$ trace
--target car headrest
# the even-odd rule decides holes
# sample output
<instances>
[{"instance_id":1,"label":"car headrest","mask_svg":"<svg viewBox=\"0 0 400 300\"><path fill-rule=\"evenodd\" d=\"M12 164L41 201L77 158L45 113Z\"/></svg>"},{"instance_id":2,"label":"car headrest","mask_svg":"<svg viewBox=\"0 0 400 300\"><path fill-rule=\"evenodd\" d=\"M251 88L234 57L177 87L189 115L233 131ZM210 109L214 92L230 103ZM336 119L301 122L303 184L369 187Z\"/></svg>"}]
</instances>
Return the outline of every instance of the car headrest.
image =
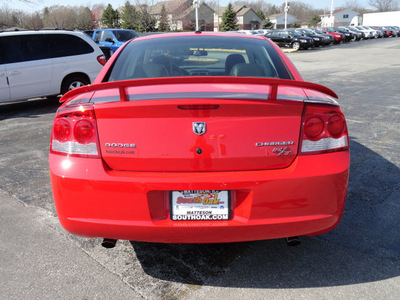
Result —
<instances>
[{"instance_id":1,"label":"car headrest","mask_svg":"<svg viewBox=\"0 0 400 300\"><path fill-rule=\"evenodd\" d=\"M244 57L240 54L231 54L227 56L225 63L225 73L229 75L233 66L236 64L241 63L245 63L245 61Z\"/></svg>"},{"instance_id":2,"label":"car headrest","mask_svg":"<svg viewBox=\"0 0 400 300\"><path fill-rule=\"evenodd\" d=\"M245 77L264 77L265 75L263 68L260 65L256 64L249 64L241 63L239 64L235 64L232 68L231 73L230 71L230 76Z\"/></svg>"},{"instance_id":3,"label":"car headrest","mask_svg":"<svg viewBox=\"0 0 400 300\"><path fill-rule=\"evenodd\" d=\"M137 66L134 74L134 78L150 78L167 77L169 76L168 72L165 66L161 64L142 64L144 65L139 65Z\"/></svg>"}]
</instances>

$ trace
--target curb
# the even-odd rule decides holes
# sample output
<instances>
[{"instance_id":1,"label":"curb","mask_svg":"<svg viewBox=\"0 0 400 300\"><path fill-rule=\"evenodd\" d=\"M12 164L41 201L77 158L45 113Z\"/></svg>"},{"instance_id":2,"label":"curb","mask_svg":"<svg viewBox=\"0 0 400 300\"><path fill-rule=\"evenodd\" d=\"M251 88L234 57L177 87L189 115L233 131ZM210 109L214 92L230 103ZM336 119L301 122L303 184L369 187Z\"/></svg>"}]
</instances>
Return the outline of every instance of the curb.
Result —
<instances>
[{"instance_id":1,"label":"curb","mask_svg":"<svg viewBox=\"0 0 400 300\"><path fill-rule=\"evenodd\" d=\"M282 49L284 53L291 53L296 52L299 50L293 49Z\"/></svg>"}]
</instances>

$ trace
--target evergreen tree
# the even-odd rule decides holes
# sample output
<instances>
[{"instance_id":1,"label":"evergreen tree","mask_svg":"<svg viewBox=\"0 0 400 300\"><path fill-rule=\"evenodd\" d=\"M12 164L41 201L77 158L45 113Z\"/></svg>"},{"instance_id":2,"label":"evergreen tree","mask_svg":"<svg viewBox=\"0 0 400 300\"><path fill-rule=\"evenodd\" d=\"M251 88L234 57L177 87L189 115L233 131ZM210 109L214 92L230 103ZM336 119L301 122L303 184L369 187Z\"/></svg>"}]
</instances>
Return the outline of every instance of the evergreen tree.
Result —
<instances>
[{"instance_id":1,"label":"evergreen tree","mask_svg":"<svg viewBox=\"0 0 400 300\"><path fill-rule=\"evenodd\" d=\"M280 12L279 8L275 5L272 5L269 10L268 13L268 15L279 14Z\"/></svg>"},{"instance_id":2,"label":"evergreen tree","mask_svg":"<svg viewBox=\"0 0 400 300\"><path fill-rule=\"evenodd\" d=\"M124 6L122 10L121 17L121 28L136 30L138 30L139 25L140 21L140 15L139 13L133 5L131 5L129 1L127 1Z\"/></svg>"},{"instance_id":3,"label":"evergreen tree","mask_svg":"<svg viewBox=\"0 0 400 300\"><path fill-rule=\"evenodd\" d=\"M166 10L164 3L162 6L161 13L160 21L158 26L158 30L163 32L165 31L169 31L169 25L168 18Z\"/></svg>"},{"instance_id":4,"label":"evergreen tree","mask_svg":"<svg viewBox=\"0 0 400 300\"><path fill-rule=\"evenodd\" d=\"M94 24L92 19L91 16L91 10L87 7L78 10L75 23L75 28L79 30L90 30L94 28Z\"/></svg>"},{"instance_id":5,"label":"evergreen tree","mask_svg":"<svg viewBox=\"0 0 400 300\"><path fill-rule=\"evenodd\" d=\"M316 27L321 20L320 16L314 15L311 19L309 23L310 26L312 27Z\"/></svg>"},{"instance_id":6,"label":"evergreen tree","mask_svg":"<svg viewBox=\"0 0 400 300\"><path fill-rule=\"evenodd\" d=\"M295 22L293 23L288 27L291 28L300 28L301 27L300 24L299 24Z\"/></svg>"},{"instance_id":7,"label":"evergreen tree","mask_svg":"<svg viewBox=\"0 0 400 300\"><path fill-rule=\"evenodd\" d=\"M101 20L104 26L108 28L115 28L119 27L119 16L118 11L113 9L110 3L104 11Z\"/></svg>"},{"instance_id":8,"label":"evergreen tree","mask_svg":"<svg viewBox=\"0 0 400 300\"><path fill-rule=\"evenodd\" d=\"M264 29L273 29L274 27L274 23L271 22L269 18L266 18L261 24L261 28Z\"/></svg>"},{"instance_id":9,"label":"evergreen tree","mask_svg":"<svg viewBox=\"0 0 400 300\"><path fill-rule=\"evenodd\" d=\"M259 10L256 12L259 17L264 21L266 18L266 17L263 11L261 10Z\"/></svg>"},{"instance_id":10,"label":"evergreen tree","mask_svg":"<svg viewBox=\"0 0 400 300\"><path fill-rule=\"evenodd\" d=\"M139 13L139 18L140 22L138 25L137 31L142 32L149 32L156 31L156 21L157 21L153 15L151 15L147 9L148 8L142 7L141 11Z\"/></svg>"},{"instance_id":11,"label":"evergreen tree","mask_svg":"<svg viewBox=\"0 0 400 300\"><path fill-rule=\"evenodd\" d=\"M221 27L222 31L233 31L238 30L238 28L236 14L233 10L231 3L229 3L228 6L224 12L222 16L222 22Z\"/></svg>"}]
</instances>

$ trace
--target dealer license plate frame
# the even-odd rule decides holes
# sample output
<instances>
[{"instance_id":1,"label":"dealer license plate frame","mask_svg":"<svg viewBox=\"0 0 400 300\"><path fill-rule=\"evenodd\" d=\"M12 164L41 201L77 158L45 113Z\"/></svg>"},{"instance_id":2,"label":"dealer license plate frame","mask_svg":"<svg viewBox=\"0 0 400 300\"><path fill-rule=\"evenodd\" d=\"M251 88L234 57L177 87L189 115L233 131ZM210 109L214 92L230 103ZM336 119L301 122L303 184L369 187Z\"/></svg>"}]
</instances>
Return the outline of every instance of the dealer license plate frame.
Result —
<instances>
[{"instance_id":1,"label":"dealer license plate frame","mask_svg":"<svg viewBox=\"0 0 400 300\"><path fill-rule=\"evenodd\" d=\"M192 190L178 191L170 191L169 195L170 209L170 219L173 221L228 221L231 217L231 190ZM199 199L194 200L183 203L184 200L181 199L181 203L178 203L179 197L190 199L194 199L197 197L201 197L201 203L198 203ZM203 202L207 194L209 195L207 202L210 202L210 204ZM220 200L215 204L216 199ZM218 196L215 198L215 193ZM209 196L214 195L214 198Z\"/></svg>"}]
</instances>

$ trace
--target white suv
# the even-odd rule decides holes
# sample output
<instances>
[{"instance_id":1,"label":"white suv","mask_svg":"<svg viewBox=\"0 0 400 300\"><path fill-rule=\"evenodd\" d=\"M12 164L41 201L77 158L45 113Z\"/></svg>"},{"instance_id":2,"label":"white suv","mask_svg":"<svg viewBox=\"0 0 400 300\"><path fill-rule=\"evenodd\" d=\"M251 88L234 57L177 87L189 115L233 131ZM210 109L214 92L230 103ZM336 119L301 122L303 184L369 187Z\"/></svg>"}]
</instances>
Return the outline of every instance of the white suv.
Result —
<instances>
[{"instance_id":1,"label":"white suv","mask_svg":"<svg viewBox=\"0 0 400 300\"><path fill-rule=\"evenodd\" d=\"M103 53L94 41L81 32L58 30L42 30L40 31L24 31L0 32L0 102L7 102L62 94L74 88L91 83L96 77L105 63L105 58Z\"/></svg>"}]
</instances>

